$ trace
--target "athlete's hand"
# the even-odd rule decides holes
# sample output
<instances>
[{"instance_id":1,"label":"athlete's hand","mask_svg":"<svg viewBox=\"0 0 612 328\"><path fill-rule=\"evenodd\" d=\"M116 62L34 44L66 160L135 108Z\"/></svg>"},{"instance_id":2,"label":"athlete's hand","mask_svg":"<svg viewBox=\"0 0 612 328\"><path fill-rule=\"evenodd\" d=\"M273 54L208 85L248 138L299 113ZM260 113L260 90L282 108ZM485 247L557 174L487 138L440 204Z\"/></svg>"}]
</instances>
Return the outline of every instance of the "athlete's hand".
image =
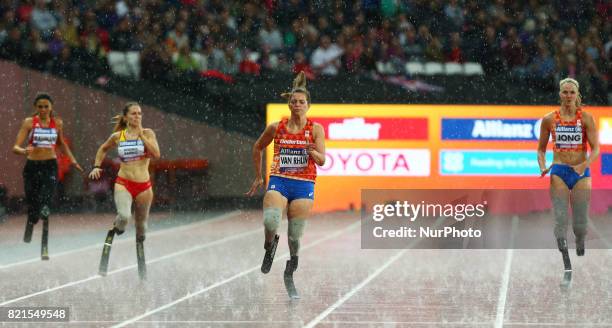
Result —
<instances>
[{"instance_id":1,"label":"athlete's hand","mask_svg":"<svg viewBox=\"0 0 612 328\"><path fill-rule=\"evenodd\" d=\"M24 157L25 156L29 156L33 151L34 147L32 145L28 145L25 149Z\"/></svg>"},{"instance_id":2,"label":"athlete's hand","mask_svg":"<svg viewBox=\"0 0 612 328\"><path fill-rule=\"evenodd\" d=\"M253 181L253 182L250 189L245 195L249 196L249 197L254 195L257 191L263 184L263 178L255 178Z\"/></svg>"},{"instance_id":3,"label":"athlete's hand","mask_svg":"<svg viewBox=\"0 0 612 328\"><path fill-rule=\"evenodd\" d=\"M581 176L584 174L587 167L586 162L582 162L582 163L572 166L572 167L576 173L580 176Z\"/></svg>"},{"instance_id":4,"label":"athlete's hand","mask_svg":"<svg viewBox=\"0 0 612 328\"><path fill-rule=\"evenodd\" d=\"M306 145L306 151L308 155L312 155L313 152L316 151L316 145L313 143L311 143Z\"/></svg>"},{"instance_id":5,"label":"athlete's hand","mask_svg":"<svg viewBox=\"0 0 612 328\"><path fill-rule=\"evenodd\" d=\"M144 138L144 130L142 126L142 124L143 123L139 122L137 127L136 130L137 135L142 138L143 136Z\"/></svg>"},{"instance_id":6,"label":"athlete's hand","mask_svg":"<svg viewBox=\"0 0 612 328\"><path fill-rule=\"evenodd\" d=\"M83 168L77 163L79 162L72 162L71 165L75 167L75 168L81 172L84 172Z\"/></svg>"},{"instance_id":7,"label":"athlete's hand","mask_svg":"<svg viewBox=\"0 0 612 328\"><path fill-rule=\"evenodd\" d=\"M93 168L91 172L89 174L89 178L93 180L96 180L100 178L102 171L100 168Z\"/></svg>"},{"instance_id":8,"label":"athlete's hand","mask_svg":"<svg viewBox=\"0 0 612 328\"><path fill-rule=\"evenodd\" d=\"M550 167L541 170L541 174L540 177L544 177L549 172L551 168L551 166L548 166Z\"/></svg>"}]
</instances>

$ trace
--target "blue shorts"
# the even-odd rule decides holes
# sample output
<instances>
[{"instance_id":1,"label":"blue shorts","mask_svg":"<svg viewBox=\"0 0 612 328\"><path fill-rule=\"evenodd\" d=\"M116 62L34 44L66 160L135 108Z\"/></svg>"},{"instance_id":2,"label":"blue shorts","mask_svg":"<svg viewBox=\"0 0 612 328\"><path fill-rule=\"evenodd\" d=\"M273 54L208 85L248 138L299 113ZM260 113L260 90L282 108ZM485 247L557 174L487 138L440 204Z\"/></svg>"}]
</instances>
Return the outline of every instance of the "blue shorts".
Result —
<instances>
[{"instance_id":1,"label":"blue shorts","mask_svg":"<svg viewBox=\"0 0 612 328\"><path fill-rule=\"evenodd\" d=\"M314 200L314 182L294 179L287 178L275 176L270 176L269 182L268 186L267 191L277 191L283 196L290 202L296 199L310 199Z\"/></svg>"},{"instance_id":2,"label":"blue shorts","mask_svg":"<svg viewBox=\"0 0 612 328\"><path fill-rule=\"evenodd\" d=\"M572 189L579 180L583 178L590 177L590 169L586 168L583 175L578 175L571 166L564 164L552 164L550 171L551 176L556 175L561 178L570 190Z\"/></svg>"}]
</instances>

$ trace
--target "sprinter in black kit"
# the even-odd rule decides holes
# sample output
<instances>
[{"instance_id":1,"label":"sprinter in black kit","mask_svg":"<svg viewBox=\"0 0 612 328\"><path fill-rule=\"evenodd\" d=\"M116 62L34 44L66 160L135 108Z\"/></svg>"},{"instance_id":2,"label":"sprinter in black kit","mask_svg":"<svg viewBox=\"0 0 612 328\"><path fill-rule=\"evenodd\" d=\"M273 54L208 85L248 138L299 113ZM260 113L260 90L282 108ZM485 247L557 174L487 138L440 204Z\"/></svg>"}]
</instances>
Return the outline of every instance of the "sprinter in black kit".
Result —
<instances>
[{"instance_id":1,"label":"sprinter in black kit","mask_svg":"<svg viewBox=\"0 0 612 328\"><path fill-rule=\"evenodd\" d=\"M15 154L26 156L27 160L23 172L25 196L28 208L26 226L23 240L28 244L31 240L34 225L42 218L43 228L41 248L41 257L44 261L49 259L48 248L49 219L52 201L56 189L58 169L56 149L57 147L69 158L72 165L82 172L83 170L77 162L63 136L63 120L54 114L52 97L45 93L39 93L34 99L34 115L25 119L22 123L12 150ZM28 140L25 148L21 146Z\"/></svg>"}]
</instances>

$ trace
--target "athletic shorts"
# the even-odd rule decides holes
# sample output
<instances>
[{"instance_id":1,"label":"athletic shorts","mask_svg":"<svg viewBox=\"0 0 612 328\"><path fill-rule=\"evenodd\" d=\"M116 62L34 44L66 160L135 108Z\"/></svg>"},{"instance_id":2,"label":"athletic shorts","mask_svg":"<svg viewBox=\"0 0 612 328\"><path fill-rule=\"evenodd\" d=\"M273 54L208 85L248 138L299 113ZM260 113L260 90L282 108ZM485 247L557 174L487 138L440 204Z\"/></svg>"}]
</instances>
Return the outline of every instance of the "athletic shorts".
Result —
<instances>
[{"instance_id":1,"label":"athletic shorts","mask_svg":"<svg viewBox=\"0 0 612 328\"><path fill-rule=\"evenodd\" d=\"M290 202L296 199L310 199L314 200L314 182L288 178L275 176L270 176L269 182L267 190L270 191L278 191L283 196Z\"/></svg>"},{"instance_id":2,"label":"athletic shorts","mask_svg":"<svg viewBox=\"0 0 612 328\"><path fill-rule=\"evenodd\" d=\"M590 177L590 169L586 168L583 175L578 175L571 166L564 164L553 164L550 170L550 175L555 175L561 178L565 183L570 190L572 189L579 180L583 178Z\"/></svg>"},{"instance_id":3,"label":"athletic shorts","mask_svg":"<svg viewBox=\"0 0 612 328\"><path fill-rule=\"evenodd\" d=\"M115 183L124 186L131 195L134 200L140 193L141 193L147 190L152 187L152 184L150 180L145 182L135 182L118 176L116 179Z\"/></svg>"}]
</instances>

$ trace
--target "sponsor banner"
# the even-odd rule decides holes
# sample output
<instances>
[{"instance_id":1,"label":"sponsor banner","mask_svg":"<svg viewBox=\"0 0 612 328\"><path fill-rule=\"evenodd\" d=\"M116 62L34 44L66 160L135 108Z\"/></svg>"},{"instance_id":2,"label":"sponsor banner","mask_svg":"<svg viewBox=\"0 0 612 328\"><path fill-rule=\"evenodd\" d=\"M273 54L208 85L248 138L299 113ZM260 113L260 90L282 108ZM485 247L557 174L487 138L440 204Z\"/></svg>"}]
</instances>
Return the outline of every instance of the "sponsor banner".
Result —
<instances>
[{"instance_id":1,"label":"sponsor banner","mask_svg":"<svg viewBox=\"0 0 612 328\"><path fill-rule=\"evenodd\" d=\"M355 148L342 149L338 148L326 149L326 160L325 165L317 168L317 174L321 176L426 176L430 176L430 150L426 149L385 149Z\"/></svg>"},{"instance_id":2,"label":"sponsor banner","mask_svg":"<svg viewBox=\"0 0 612 328\"><path fill-rule=\"evenodd\" d=\"M428 118L398 118L394 117L390 118L374 117L338 117L334 118L324 117L313 117L312 120L320 124L324 127L326 136L328 140L397 140L426 140L428 137Z\"/></svg>"},{"instance_id":3,"label":"sponsor banner","mask_svg":"<svg viewBox=\"0 0 612 328\"><path fill-rule=\"evenodd\" d=\"M599 136L599 140L600 144L607 145L612 145L612 117L603 117L600 119Z\"/></svg>"},{"instance_id":4,"label":"sponsor banner","mask_svg":"<svg viewBox=\"0 0 612 328\"><path fill-rule=\"evenodd\" d=\"M458 119L442 118L442 139L445 140L528 140L538 140L540 131L541 120L533 119L470 119L466 118Z\"/></svg>"},{"instance_id":5,"label":"sponsor banner","mask_svg":"<svg viewBox=\"0 0 612 328\"><path fill-rule=\"evenodd\" d=\"M496 175L529 176L538 176L540 172L539 166L537 160L537 152L529 150L522 151L520 150L510 151L481 150L442 150L440 153L440 175ZM553 154L549 151L546 155L547 164L552 162Z\"/></svg>"},{"instance_id":6,"label":"sponsor banner","mask_svg":"<svg viewBox=\"0 0 612 328\"><path fill-rule=\"evenodd\" d=\"M357 208L361 204L360 191L366 189L439 188L494 189L505 188L540 189L549 190L549 178L538 178L539 169L536 152L541 118L553 111L557 110L559 106L433 105L339 104L312 104L307 116L325 127L328 157L323 168L318 168L319 175L315 187L316 199L313 211L318 212ZM611 154L612 107L589 107L584 109L592 114L601 132L602 152ZM600 157L592 165L593 189L612 188L612 163ZM272 123L290 115L286 104L268 104L267 122ZM408 149L425 151L422 161L394 154ZM266 154L267 167L273 160L273 145L269 145ZM550 146L547 155L547 163L551 165L553 153ZM392 155L372 153L381 149L388 150ZM355 154L363 153L356 165Z\"/></svg>"},{"instance_id":7,"label":"sponsor banner","mask_svg":"<svg viewBox=\"0 0 612 328\"><path fill-rule=\"evenodd\" d=\"M602 175L612 175L612 153L605 153L601 155L601 171Z\"/></svg>"}]
</instances>

